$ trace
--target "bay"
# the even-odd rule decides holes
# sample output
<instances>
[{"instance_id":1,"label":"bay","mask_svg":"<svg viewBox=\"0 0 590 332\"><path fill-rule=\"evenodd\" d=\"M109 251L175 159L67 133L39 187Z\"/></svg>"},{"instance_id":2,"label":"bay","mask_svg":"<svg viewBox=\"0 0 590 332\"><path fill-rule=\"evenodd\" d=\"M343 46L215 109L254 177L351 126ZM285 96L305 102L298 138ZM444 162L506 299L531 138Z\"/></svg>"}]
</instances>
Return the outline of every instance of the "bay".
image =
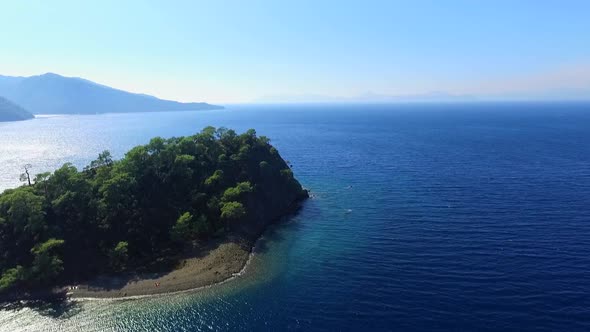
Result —
<instances>
[{"instance_id":1,"label":"bay","mask_svg":"<svg viewBox=\"0 0 590 332\"><path fill-rule=\"evenodd\" d=\"M208 125L229 127L241 132L251 128L268 137L293 168L295 175L314 194L298 214L267 231L244 275L225 284L198 291L159 297L122 301L82 301L66 305L12 306L0 311L0 331L179 331L224 330L401 330L405 331L590 330L590 103L471 103L459 104L335 105L234 105L218 111L70 116L47 116L24 122L0 123L0 190L20 185L18 178L24 164L31 164L35 173L56 169L68 161L81 168L107 148L118 158L128 149L155 136L169 137L193 134Z\"/></svg>"}]
</instances>

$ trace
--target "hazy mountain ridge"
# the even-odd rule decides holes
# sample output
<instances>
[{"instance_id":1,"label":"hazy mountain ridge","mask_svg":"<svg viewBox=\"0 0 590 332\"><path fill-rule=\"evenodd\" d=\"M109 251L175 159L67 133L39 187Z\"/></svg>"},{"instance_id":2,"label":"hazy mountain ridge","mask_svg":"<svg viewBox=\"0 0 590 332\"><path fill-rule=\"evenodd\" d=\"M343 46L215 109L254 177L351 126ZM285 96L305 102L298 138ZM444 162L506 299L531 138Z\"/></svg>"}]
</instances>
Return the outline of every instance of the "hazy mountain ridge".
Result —
<instances>
[{"instance_id":1,"label":"hazy mountain ridge","mask_svg":"<svg viewBox=\"0 0 590 332\"><path fill-rule=\"evenodd\" d=\"M391 95L374 93L370 91L359 95L349 97L314 94L297 94L269 95L253 100L254 103L407 103L416 102L420 103L425 102L430 103L435 102L476 102L499 101L590 101L590 89L578 88L565 88L561 89L549 89L534 91L520 91L498 94L455 94L443 91L435 91L426 93L422 93L401 95Z\"/></svg>"},{"instance_id":2,"label":"hazy mountain ridge","mask_svg":"<svg viewBox=\"0 0 590 332\"><path fill-rule=\"evenodd\" d=\"M369 91L359 95L347 97L315 94L296 94L274 95L269 95L258 98L253 102L266 103L345 103L349 102L354 103L364 103L362 102L377 103L408 102L439 102L462 101L472 101L477 99L477 96L467 95L461 95L444 92L431 92L419 94L397 95L392 95L380 94Z\"/></svg>"},{"instance_id":3,"label":"hazy mountain ridge","mask_svg":"<svg viewBox=\"0 0 590 332\"><path fill-rule=\"evenodd\" d=\"M31 119L35 117L32 114L24 109L20 106L0 96L0 122L7 121L17 121Z\"/></svg>"},{"instance_id":4,"label":"hazy mountain ridge","mask_svg":"<svg viewBox=\"0 0 590 332\"><path fill-rule=\"evenodd\" d=\"M21 105L35 114L84 114L174 111L186 111L219 109L223 107L200 102L196 103L183 103L169 100L165 100L143 94L132 93L102 85L82 78L66 77L51 73L42 75L27 77L0 76L0 95L5 97Z\"/></svg>"}]
</instances>

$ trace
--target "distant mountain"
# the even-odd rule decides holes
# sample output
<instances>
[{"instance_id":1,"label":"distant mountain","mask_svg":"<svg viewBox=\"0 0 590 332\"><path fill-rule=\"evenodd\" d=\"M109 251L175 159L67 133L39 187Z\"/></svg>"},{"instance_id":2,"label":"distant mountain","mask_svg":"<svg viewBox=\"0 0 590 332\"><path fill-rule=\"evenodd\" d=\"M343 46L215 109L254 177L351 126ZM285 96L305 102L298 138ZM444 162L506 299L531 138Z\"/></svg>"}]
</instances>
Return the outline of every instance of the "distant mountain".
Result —
<instances>
[{"instance_id":1,"label":"distant mountain","mask_svg":"<svg viewBox=\"0 0 590 332\"><path fill-rule=\"evenodd\" d=\"M95 83L81 78L64 77L53 73L48 73L43 75L27 77L0 76L0 95L5 97L21 105L26 109L35 114L86 114L109 113L148 112L205 110L220 109L224 107L202 103L184 103L159 99L155 97L142 94L131 93Z\"/></svg>"},{"instance_id":2,"label":"distant mountain","mask_svg":"<svg viewBox=\"0 0 590 332\"><path fill-rule=\"evenodd\" d=\"M35 117L23 108L4 98L0 97L0 122L9 121L17 121L31 119Z\"/></svg>"},{"instance_id":3,"label":"distant mountain","mask_svg":"<svg viewBox=\"0 0 590 332\"><path fill-rule=\"evenodd\" d=\"M290 95L283 95L265 96L253 101L256 103L380 103L441 102L473 102L496 101L590 101L590 88L586 89L585 88L569 89L564 88L562 89L549 89L530 91L517 91L509 93L467 94L455 94L444 92L432 92L416 94L398 95L388 95L369 92L356 96L344 97L308 94Z\"/></svg>"},{"instance_id":4,"label":"distant mountain","mask_svg":"<svg viewBox=\"0 0 590 332\"><path fill-rule=\"evenodd\" d=\"M281 95L265 96L253 101L260 103L385 103L408 102L445 102L472 101L478 99L474 96L468 95L456 95L444 92L432 92L420 94L404 95L391 95L377 94L370 91L360 95L348 97L344 97L310 94L288 95Z\"/></svg>"}]
</instances>

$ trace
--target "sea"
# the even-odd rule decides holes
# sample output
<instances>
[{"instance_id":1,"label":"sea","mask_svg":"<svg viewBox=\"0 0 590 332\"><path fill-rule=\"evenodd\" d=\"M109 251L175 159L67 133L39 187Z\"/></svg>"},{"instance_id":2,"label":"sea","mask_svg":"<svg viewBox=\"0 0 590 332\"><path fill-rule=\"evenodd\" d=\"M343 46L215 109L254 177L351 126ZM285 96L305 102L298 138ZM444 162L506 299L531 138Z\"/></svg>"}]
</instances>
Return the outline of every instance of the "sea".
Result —
<instances>
[{"instance_id":1,"label":"sea","mask_svg":"<svg viewBox=\"0 0 590 332\"><path fill-rule=\"evenodd\" d=\"M106 149L119 159L127 150L156 136L168 137L194 134L209 125L244 131L253 127L259 135L268 136L284 158L292 164L295 177L313 194L298 213L268 230L257 245L251 261L242 275L221 285L179 294L124 300L86 300L56 303L13 303L0 308L0 331L451 331L590 331L590 103L574 102L472 103L379 104L229 105L223 110L191 112L44 116L26 122L0 123L0 190L18 186L23 165L30 164L34 173L53 170L68 162L81 168Z\"/></svg>"}]
</instances>

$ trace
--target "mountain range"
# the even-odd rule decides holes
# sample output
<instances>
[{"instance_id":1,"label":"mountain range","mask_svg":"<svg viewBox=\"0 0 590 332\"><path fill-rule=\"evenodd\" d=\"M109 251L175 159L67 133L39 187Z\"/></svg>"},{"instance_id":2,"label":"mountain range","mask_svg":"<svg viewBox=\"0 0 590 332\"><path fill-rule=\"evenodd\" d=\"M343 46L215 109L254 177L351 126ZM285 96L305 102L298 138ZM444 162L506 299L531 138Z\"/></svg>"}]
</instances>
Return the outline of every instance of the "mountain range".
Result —
<instances>
[{"instance_id":1,"label":"mountain range","mask_svg":"<svg viewBox=\"0 0 590 332\"><path fill-rule=\"evenodd\" d=\"M295 94L269 95L253 100L254 103L406 103L417 102L421 103L426 102L475 102L498 101L590 101L590 88L563 88L561 89L546 89L534 91L517 91L509 93L469 94L456 94L443 91L437 91L425 93L398 95L391 95L368 92L358 95L348 97L313 94Z\"/></svg>"},{"instance_id":2,"label":"mountain range","mask_svg":"<svg viewBox=\"0 0 590 332\"><path fill-rule=\"evenodd\" d=\"M0 76L0 95L34 114L86 114L109 113L148 112L205 110L220 109L224 107L208 104L203 102L185 103L160 99L149 95L132 93L116 89L81 78L67 77L52 73L27 77Z\"/></svg>"},{"instance_id":3,"label":"mountain range","mask_svg":"<svg viewBox=\"0 0 590 332\"><path fill-rule=\"evenodd\" d=\"M359 95L346 97L315 94L297 94L269 95L261 97L253 101L256 103L394 103L417 102L450 102L473 101L477 100L477 97L472 95L454 94L440 91L416 94L398 95L390 95L374 93L370 91Z\"/></svg>"}]
</instances>

